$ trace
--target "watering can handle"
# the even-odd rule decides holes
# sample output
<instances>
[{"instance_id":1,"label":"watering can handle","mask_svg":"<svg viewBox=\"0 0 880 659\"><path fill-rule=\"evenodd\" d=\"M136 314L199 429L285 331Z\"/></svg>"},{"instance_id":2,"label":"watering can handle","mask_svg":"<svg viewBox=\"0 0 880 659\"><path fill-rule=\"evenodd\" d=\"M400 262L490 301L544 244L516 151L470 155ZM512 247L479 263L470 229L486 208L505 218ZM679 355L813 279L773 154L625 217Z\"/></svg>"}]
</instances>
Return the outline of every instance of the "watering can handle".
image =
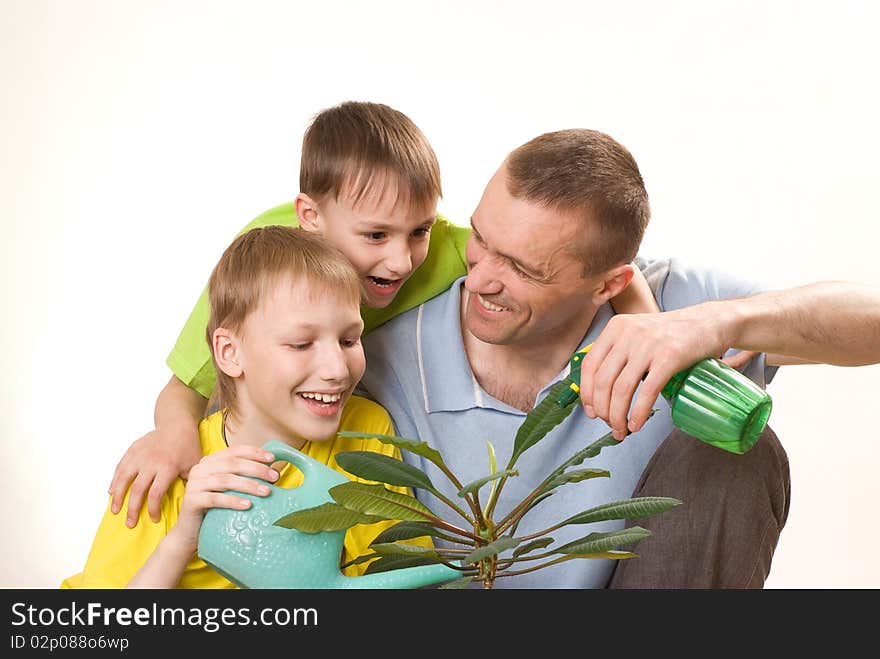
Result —
<instances>
[{"instance_id":1,"label":"watering can handle","mask_svg":"<svg viewBox=\"0 0 880 659\"><path fill-rule=\"evenodd\" d=\"M323 500L330 500L329 494L325 494L332 488L337 485L348 482L349 479L340 472L335 470L281 441L273 439L264 444L262 448L275 456L276 460L282 460L293 464L302 472L304 481L308 484L307 491L314 492Z\"/></svg>"},{"instance_id":2,"label":"watering can handle","mask_svg":"<svg viewBox=\"0 0 880 659\"><path fill-rule=\"evenodd\" d=\"M263 449L273 454L276 460L281 460L292 463L300 469L303 473L304 477L309 478L313 469L313 463L305 458L304 454L298 450L282 442L276 440L272 440L263 445Z\"/></svg>"},{"instance_id":3,"label":"watering can handle","mask_svg":"<svg viewBox=\"0 0 880 659\"><path fill-rule=\"evenodd\" d=\"M339 536L335 539L309 545L305 551L299 541L308 536L297 531L290 531L287 537L294 547L299 571L308 575L305 582L293 572L295 579L284 587L353 588L417 588L432 585L460 577L459 572L443 564L416 566L353 577L344 576L339 569L339 554L342 547L342 533L329 533L328 537ZM350 481L347 477L279 440L271 440L262 446L277 459L292 463L303 472L304 486L296 491L296 498L311 497L312 506L331 498L327 493L333 486Z\"/></svg>"}]
</instances>

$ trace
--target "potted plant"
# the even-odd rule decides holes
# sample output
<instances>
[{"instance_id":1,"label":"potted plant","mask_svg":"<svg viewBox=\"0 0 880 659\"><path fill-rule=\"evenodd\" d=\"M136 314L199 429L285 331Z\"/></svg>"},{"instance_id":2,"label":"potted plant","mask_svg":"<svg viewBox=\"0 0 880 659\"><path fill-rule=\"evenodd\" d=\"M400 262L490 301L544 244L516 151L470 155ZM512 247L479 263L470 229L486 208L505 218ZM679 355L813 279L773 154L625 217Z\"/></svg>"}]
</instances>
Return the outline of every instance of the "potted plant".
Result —
<instances>
[{"instance_id":1,"label":"potted plant","mask_svg":"<svg viewBox=\"0 0 880 659\"><path fill-rule=\"evenodd\" d=\"M337 454L337 463L343 469L374 484L346 482L329 489L333 501L292 512L275 521L275 525L308 533L343 530L360 523L371 523L383 520L400 520L373 541L370 553L355 559L352 563L371 561L365 573L370 574L412 566L441 563L458 571L461 576L440 587L463 587L473 582L481 582L484 588L492 588L497 579L523 574L571 560L599 558L618 560L637 558L637 554L624 549L652 534L639 525L608 532L591 532L574 541L557 544L552 533L565 526L637 518L660 513L682 503L677 499L661 497L641 497L609 502L577 513L535 533L517 534L520 521L528 511L540 505L560 487L612 476L608 471L595 467L579 467L584 461L598 455L603 448L619 444L609 433L561 461L526 497L509 508L510 512L499 519L494 512L508 480L517 477L516 463L526 451L540 441L572 411L577 399L566 395L569 384L563 380L552 387L546 398L527 415L516 435L510 461L499 471L492 444L487 442L489 471L485 477L463 484L445 463L440 453L424 442L397 436L343 432L339 435L374 438L425 458L438 467L457 489L458 501L444 496L423 470L384 455L360 450ZM386 484L431 492L455 514L443 518L413 497L387 490ZM445 541L440 547L420 547L402 542L423 535ZM462 520L455 523L448 521L450 517Z\"/></svg>"}]
</instances>

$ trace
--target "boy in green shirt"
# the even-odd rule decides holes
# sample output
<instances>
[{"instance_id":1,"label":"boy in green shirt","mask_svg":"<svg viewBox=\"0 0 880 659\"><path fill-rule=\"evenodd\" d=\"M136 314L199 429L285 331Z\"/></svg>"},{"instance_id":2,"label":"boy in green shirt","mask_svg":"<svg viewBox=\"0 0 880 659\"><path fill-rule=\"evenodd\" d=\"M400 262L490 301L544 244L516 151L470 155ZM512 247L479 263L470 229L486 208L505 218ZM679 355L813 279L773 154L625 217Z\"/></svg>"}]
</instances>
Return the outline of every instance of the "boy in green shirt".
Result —
<instances>
[{"instance_id":1,"label":"boy in green shirt","mask_svg":"<svg viewBox=\"0 0 880 659\"><path fill-rule=\"evenodd\" d=\"M322 234L351 260L361 279L363 294L361 310L366 332L446 290L453 281L466 274L465 247L471 231L437 215L437 204L442 194L439 166L434 151L421 131L406 115L382 103L346 102L318 113L304 134L300 170L300 191L293 202L276 207L255 218L239 235L259 226L287 225ZM110 486L112 513L120 512L128 488L127 526L135 527L145 494L151 519L158 519L162 496L177 477L187 478L190 468L201 458L198 429L216 378L205 333L209 313L207 295L203 292L166 361L174 374L158 396L154 414L155 428L132 444L118 464ZM618 314L657 311L656 302L637 268L633 282L613 303Z\"/></svg>"}]
</instances>

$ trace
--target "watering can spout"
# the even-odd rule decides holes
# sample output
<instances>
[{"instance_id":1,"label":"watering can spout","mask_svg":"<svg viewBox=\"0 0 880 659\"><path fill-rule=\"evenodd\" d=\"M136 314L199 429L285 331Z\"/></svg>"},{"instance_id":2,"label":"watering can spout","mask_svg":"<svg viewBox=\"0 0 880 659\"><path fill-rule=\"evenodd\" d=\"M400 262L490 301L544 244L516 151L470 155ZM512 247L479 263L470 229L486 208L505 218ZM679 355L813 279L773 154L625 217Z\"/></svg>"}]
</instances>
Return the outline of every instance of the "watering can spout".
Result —
<instances>
[{"instance_id":1,"label":"watering can spout","mask_svg":"<svg viewBox=\"0 0 880 659\"><path fill-rule=\"evenodd\" d=\"M341 576L336 588L381 589L414 589L433 585L458 578L462 573L443 564L410 567L354 577Z\"/></svg>"},{"instance_id":2,"label":"watering can spout","mask_svg":"<svg viewBox=\"0 0 880 659\"><path fill-rule=\"evenodd\" d=\"M243 588L287 588L291 589L354 588L400 589L424 587L460 577L459 571L442 564L418 566L354 577L343 575L339 565L345 534L343 530L310 534L274 525L275 521L291 512L317 506L331 501L330 488L349 481L347 477L280 441L272 439L262 447L279 459L295 464L303 473L303 485L289 490L269 484L270 495L262 497L236 492L236 496L251 499L252 505L247 511L213 508L205 515L199 535L198 554L208 564L232 582Z\"/></svg>"}]
</instances>

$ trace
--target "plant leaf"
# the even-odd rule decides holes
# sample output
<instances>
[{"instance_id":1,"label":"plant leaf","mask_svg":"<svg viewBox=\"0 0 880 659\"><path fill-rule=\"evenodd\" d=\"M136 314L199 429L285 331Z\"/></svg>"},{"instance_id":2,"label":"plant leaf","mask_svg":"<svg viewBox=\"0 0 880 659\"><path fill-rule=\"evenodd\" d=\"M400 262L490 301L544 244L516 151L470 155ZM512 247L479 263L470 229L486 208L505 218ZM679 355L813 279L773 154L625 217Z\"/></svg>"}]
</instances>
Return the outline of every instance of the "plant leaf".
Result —
<instances>
[{"instance_id":1,"label":"plant leaf","mask_svg":"<svg viewBox=\"0 0 880 659\"><path fill-rule=\"evenodd\" d=\"M369 524L385 520L385 517L369 515L358 512L332 502L328 502L314 507L297 511L287 514L275 521L274 525L311 534L326 531L335 531L349 528L357 524Z\"/></svg>"},{"instance_id":2,"label":"plant leaf","mask_svg":"<svg viewBox=\"0 0 880 659\"><path fill-rule=\"evenodd\" d=\"M491 474L497 471L497 465L496 454L493 446L490 441L487 440L486 442L489 461L489 470Z\"/></svg>"},{"instance_id":3,"label":"plant leaf","mask_svg":"<svg viewBox=\"0 0 880 659\"><path fill-rule=\"evenodd\" d=\"M572 554L568 556L571 558L577 558L590 559L603 558L615 560L621 560L638 557L638 554L631 552L615 550L610 550L605 552L599 552L587 554Z\"/></svg>"},{"instance_id":4,"label":"plant leaf","mask_svg":"<svg viewBox=\"0 0 880 659\"><path fill-rule=\"evenodd\" d=\"M434 487L429 477L419 469L395 458L371 451L345 451L337 453L335 457L338 465L353 475L372 481L376 481L392 485L433 490Z\"/></svg>"},{"instance_id":5,"label":"plant leaf","mask_svg":"<svg viewBox=\"0 0 880 659\"><path fill-rule=\"evenodd\" d=\"M513 476L517 476L519 472L516 470L511 470L509 469L502 472L497 472L471 482L462 487L457 493L459 497L463 497L468 493L476 491L489 481L494 481L503 477Z\"/></svg>"},{"instance_id":6,"label":"plant leaf","mask_svg":"<svg viewBox=\"0 0 880 659\"><path fill-rule=\"evenodd\" d=\"M439 589L461 589L465 588L472 583L480 579L477 577L467 576L448 582L444 583L438 586Z\"/></svg>"},{"instance_id":7,"label":"plant leaf","mask_svg":"<svg viewBox=\"0 0 880 659\"><path fill-rule=\"evenodd\" d=\"M369 515L373 515L389 520L412 521L430 521L435 518L432 512L424 505L411 496L390 491L380 484L369 484L350 482L331 487L329 493L336 502L348 509Z\"/></svg>"},{"instance_id":8,"label":"plant leaf","mask_svg":"<svg viewBox=\"0 0 880 659\"><path fill-rule=\"evenodd\" d=\"M593 468L585 468L583 469L569 471L554 477L553 479L549 481L542 491L547 491L567 483L574 483L593 478L602 477L611 477L610 472L606 470Z\"/></svg>"},{"instance_id":9,"label":"plant leaf","mask_svg":"<svg viewBox=\"0 0 880 659\"><path fill-rule=\"evenodd\" d=\"M577 524L584 524L609 520L640 518L668 510L682 503L679 499L663 497L638 497L629 499L605 503L577 514L564 520L560 525Z\"/></svg>"},{"instance_id":10,"label":"plant leaf","mask_svg":"<svg viewBox=\"0 0 880 659\"><path fill-rule=\"evenodd\" d=\"M586 447L578 451L559 466L548 477L548 481L560 475L569 467L581 464L585 459L594 457L600 453L602 449L608 446L615 446L621 444L613 436L611 432L609 432L593 442Z\"/></svg>"},{"instance_id":11,"label":"plant leaf","mask_svg":"<svg viewBox=\"0 0 880 659\"><path fill-rule=\"evenodd\" d=\"M368 554L364 554L341 565L341 569L345 570L344 569L350 566L364 563L377 558L381 555L374 553L370 553Z\"/></svg>"},{"instance_id":12,"label":"plant leaf","mask_svg":"<svg viewBox=\"0 0 880 659\"><path fill-rule=\"evenodd\" d=\"M376 554L383 555L402 555L428 557L436 560L440 559L433 547L418 546L414 545L393 542L391 543L371 543L370 547Z\"/></svg>"},{"instance_id":13,"label":"plant leaf","mask_svg":"<svg viewBox=\"0 0 880 659\"><path fill-rule=\"evenodd\" d=\"M487 449L489 461L489 473L492 474L497 472L497 460L494 447L489 440L486 440ZM490 487L489 502L493 499L498 486L498 481L493 481L491 488ZM487 507L483 511L484 515L488 515L487 511L489 503L487 501Z\"/></svg>"},{"instance_id":14,"label":"plant leaf","mask_svg":"<svg viewBox=\"0 0 880 659\"><path fill-rule=\"evenodd\" d=\"M621 545L633 544L651 535L650 531L638 526L615 531L603 533L592 533L582 538L566 544L558 548L554 553L569 554L592 554L605 552Z\"/></svg>"},{"instance_id":15,"label":"plant leaf","mask_svg":"<svg viewBox=\"0 0 880 659\"><path fill-rule=\"evenodd\" d=\"M462 559L464 563L474 563L490 556L495 555L503 551L517 546L521 541L510 536L502 536L491 543L478 548L466 556Z\"/></svg>"},{"instance_id":16,"label":"plant leaf","mask_svg":"<svg viewBox=\"0 0 880 659\"><path fill-rule=\"evenodd\" d=\"M393 525L380 533L373 541L375 543L385 543L427 536L442 538L443 537L455 541L451 536L446 536L440 532L434 527L426 523L416 522L404 521Z\"/></svg>"},{"instance_id":17,"label":"plant leaf","mask_svg":"<svg viewBox=\"0 0 880 659\"><path fill-rule=\"evenodd\" d=\"M513 553L514 558L523 555L532 551L546 547L554 542L554 538L547 536L549 537L538 538L527 543L517 548Z\"/></svg>"},{"instance_id":18,"label":"plant leaf","mask_svg":"<svg viewBox=\"0 0 880 659\"><path fill-rule=\"evenodd\" d=\"M564 380L553 385L543 400L530 411L519 428L514 443L514 449L508 464L506 468L510 469L523 452L538 442L571 413L578 399L564 406L557 405L556 401L563 389L568 389L568 386Z\"/></svg>"},{"instance_id":19,"label":"plant leaf","mask_svg":"<svg viewBox=\"0 0 880 659\"><path fill-rule=\"evenodd\" d=\"M369 433L364 433L352 431L339 431L338 435L342 437L362 437L375 439L383 443L393 445L426 458L433 463L444 469L448 469L443 461L441 454L435 449L431 448L426 442L406 438L397 436Z\"/></svg>"},{"instance_id":20,"label":"plant leaf","mask_svg":"<svg viewBox=\"0 0 880 659\"><path fill-rule=\"evenodd\" d=\"M365 574L372 574L410 567L429 565L435 564L439 562L426 557L395 554L397 555L388 554L382 556L370 564L365 571Z\"/></svg>"}]
</instances>

